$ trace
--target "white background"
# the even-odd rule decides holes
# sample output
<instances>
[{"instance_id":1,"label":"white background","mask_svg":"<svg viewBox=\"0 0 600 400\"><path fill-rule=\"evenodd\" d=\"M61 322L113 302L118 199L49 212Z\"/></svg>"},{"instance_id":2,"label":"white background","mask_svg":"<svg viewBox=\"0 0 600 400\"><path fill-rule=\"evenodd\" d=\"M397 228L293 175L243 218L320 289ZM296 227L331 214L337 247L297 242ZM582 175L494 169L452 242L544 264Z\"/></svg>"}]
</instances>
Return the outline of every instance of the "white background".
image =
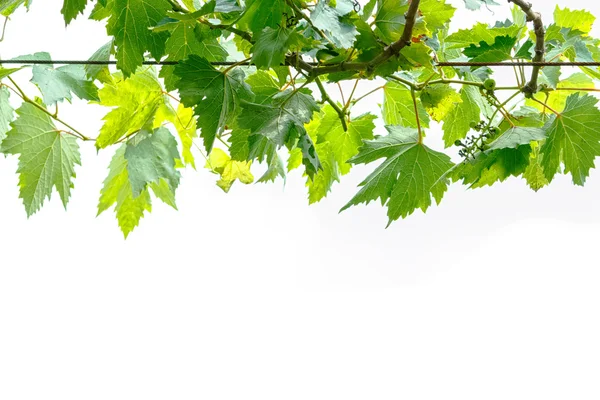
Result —
<instances>
[{"instance_id":1,"label":"white background","mask_svg":"<svg viewBox=\"0 0 600 400\"><path fill-rule=\"evenodd\" d=\"M370 169L356 168L322 203L308 207L300 173L290 175L286 184L235 186L227 196L215 184L215 176L203 170L186 172L178 193L178 213L159 202L128 240L124 241L111 212L95 218L97 200L112 150L96 153L92 145L83 144L83 167L78 168L75 188L67 213L56 196L28 221L17 193L16 157L0 158L0 400L41 399L328 399L600 399L600 269L598 251L600 175L594 171L585 188L571 186L569 177L560 176L551 187L534 194L519 178L491 188L470 191L459 185L452 186L441 205L386 228L385 210L376 203L337 214ZM47 50L57 59L86 58L107 40L102 25L81 18L66 29L59 13L62 1L35 1L29 14L19 11L8 25L7 38L0 46L0 55L5 58ZM61 115L85 133L94 137L107 110L77 102L60 107ZM463 11L462 1L455 1L460 28L479 20L491 22L508 16L506 5L478 13ZM594 1L573 0L560 3L600 14L600 5ZM548 22L557 1L535 1ZM439 129L428 134L428 145L441 150ZM360 112L376 108L376 97ZM26 82L30 76L21 73L19 82Z\"/></svg>"}]
</instances>

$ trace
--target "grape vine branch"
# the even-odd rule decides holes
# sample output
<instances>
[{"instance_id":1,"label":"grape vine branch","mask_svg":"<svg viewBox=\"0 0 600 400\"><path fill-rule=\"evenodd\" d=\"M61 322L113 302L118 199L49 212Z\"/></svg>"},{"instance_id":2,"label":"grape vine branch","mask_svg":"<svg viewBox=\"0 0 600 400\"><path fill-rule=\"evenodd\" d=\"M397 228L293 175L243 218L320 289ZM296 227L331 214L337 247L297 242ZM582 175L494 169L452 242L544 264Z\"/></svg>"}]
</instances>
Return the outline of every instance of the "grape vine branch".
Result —
<instances>
[{"instance_id":1,"label":"grape vine branch","mask_svg":"<svg viewBox=\"0 0 600 400\"><path fill-rule=\"evenodd\" d=\"M378 163L343 209L377 200L386 206L389 223L440 202L451 183L461 182L473 189L520 177L536 192L551 183L557 174L570 174L575 185L583 185L600 153L600 120L595 83L600 77L600 41L590 36L595 17L587 11L556 7L553 22L547 25L531 3L521 0L508 0L512 19L455 30L451 24L456 8L443 0L305 0L64 0L62 12L66 25L88 10L89 19L105 23L109 41L86 60L54 60L45 52L0 61L0 152L18 157L19 190L28 216L36 213L55 190L66 207L74 184L75 169L82 164L78 141L93 142L98 150L116 147L100 196L98 215L112 208L126 237L151 209L153 197L175 208L182 168L196 168L196 155L201 154L209 171L219 176L217 185L227 193L235 183L273 182L302 167L310 204L323 200L338 181L357 164ZM59 116L59 105L77 98L109 108L99 134L84 133ZM9 0L0 4L0 14L6 17L1 40L11 40L9 19L16 10L31 7L31 0ZM356 104L375 95L383 97L380 111L358 114ZM515 82L496 83L493 67L511 67ZM40 93L29 95L17 81L28 72ZM440 124L445 153L429 147L435 140L435 122ZM495 1L464 0L470 10L495 5ZM379 131L374 121L382 118L386 129ZM256 169L263 169L262 176L255 180ZM340 84L350 80L348 92ZM341 103L331 92L340 91Z\"/></svg>"}]
</instances>

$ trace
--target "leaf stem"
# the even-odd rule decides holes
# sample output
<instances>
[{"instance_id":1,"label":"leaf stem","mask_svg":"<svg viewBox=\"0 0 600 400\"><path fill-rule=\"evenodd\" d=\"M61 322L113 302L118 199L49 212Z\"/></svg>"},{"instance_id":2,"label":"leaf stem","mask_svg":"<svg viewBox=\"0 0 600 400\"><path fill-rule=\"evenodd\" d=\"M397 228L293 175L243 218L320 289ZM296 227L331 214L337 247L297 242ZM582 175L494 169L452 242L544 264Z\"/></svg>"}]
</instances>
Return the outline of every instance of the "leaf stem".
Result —
<instances>
[{"instance_id":1,"label":"leaf stem","mask_svg":"<svg viewBox=\"0 0 600 400\"><path fill-rule=\"evenodd\" d=\"M420 90L421 89L427 86L437 84L457 84L468 85L472 86L483 87L483 83L474 81L453 80L451 79L437 79L439 80L434 80L429 82L425 82L422 84L418 85Z\"/></svg>"},{"instance_id":2,"label":"leaf stem","mask_svg":"<svg viewBox=\"0 0 600 400\"><path fill-rule=\"evenodd\" d=\"M68 128L79 137L82 141L91 141L96 140L86 136L58 117L59 116L54 115L44 107L28 97L22 90L14 80L10 76L6 78L15 86L16 90L8 85L3 85L12 90L24 101L34 106L49 116L56 121Z\"/></svg>"},{"instance_id":3,"label":"leaf stem","mask_svg":"<svg viewBox=\"0 0 600 400\"><path fill-rule=\"evenodd\" d=\"M181 103L181 100L174 96L168 92L167 91L163 91L163 95L165 95L169 97L178 103Z\"/></svg>"},{"instance_id":4,"label":"leaf stem","mask_svg":"<svg viewBox=\"0 0 600 400\"><path fill-rule=\"evenodd\" d=\"M391 75L387 77L387 78L391 79L404 84L404 85L408 86L413 90L420 90L421 88L416 84L408 80L398 77L394 75Z\"/></svg>"},{"instance_id":5,"label":"leaf stem","mask_svg":"<svg viewBox=\"0 0 600 400\"><path fill-rule=\"evenodd\" d=\"M306 86L312 81L308 80L299 87L294 89L290 95L279 105L279 107L283 108L284 105L299 91Z\"/></svg>"},{"instance_id":6,"label":"leaf stem","mask_svg":"<svg viewBox=\"0 0 600 400\"><path fill-rule=\"evenodd\" d=\"M595 92L600 92L600 89L596 88L572 88L564 87L562 88L547 88L542 90L543 92L562 91L576 91Z\"/></svg>"},{"instance_id":7,"label":"leaf stem","mask_svg":"<svg viewBox=\"0 0 600 400\"><path fill-rule=\"evenodd\" d=\"M354 95L358 85L359 81L359 79L356 79L354 85L347 102L345 104L343 110L344 112L348 110L348 109L352 103L352 99Z\"/></svg>"},{"instance_id":8,"label":"leaf stem","mask_svg":"<svg viewBox=\"0 0 600 400\"><path fill-rule=\"evenodd\" d=\"M340 83L338 82L337 81L337 86L339 90L341 96L342 102L342 104L346 104L346 103L343 91Z\"/></svg>"},{"instance_id":9,"label":"leaf stem","mask_svg":"<svg viewBox=\"0 0 600 400\"><path fill-rule=\"evenodd\" d=\"M351 104L355 104L372 94L384 88L384 86L380 86L376 88L357 98L352 100Z\"/></svg>"},{"instance_id":10,"label":"leaf stem","mask_svg":"<svg viewBox=\"0 0 600 400\"><path fill-rule=\"evenodd\" d=\"M548 109L549 110L556 115L560 117L561 115L560 113L555 110L546 103L543 102L539 100L534 97L531 97L532 100Z\"/></svg>"},{"instance_id":11,"label":"leaf stem","mask_svg":"<svg viewBox=\"0 0 600 400\"><path fill-rule=\"evenodd\" d=\"M4 21L2 30L2 34L0 38L0 42L4 41L6 29L8 21L9 21L9 17L7 16Z\"/></svg>"},{"instance_id":12,"label":"leaf stem","mask_svg":"<svg viewBox=\"0 0 600 400\"><path fill-rule=\"evenodd\" d=\"M498 102L496 109L493 114L492 114L486 127L486 130L490 128L497 114L509 103L520 94L523 93L519 90L512 94L508 99L501 103ZM507 120L510 124L514 126L512 122L509 118ZM506 114L502 113L505 118L506 118Z\"/></svg>"},{"instance_id":13,"label":"leaf stem","mask_svg":"<svg viewBox=\"0 0 600 400\"><path fill-rule=\"evenodd\" d=\"M222 73L226 75L229 71L238 66L246 63L251 60L251 57L233 64L225 69Z\"/></svg>"},{"instance_id":14,"label":"leaf stem","mask_svg":"<svg viewBox=\"0 0 600 400\"><path fill-rule=\"evenodd\" d=\"M336 111L340 120L344 131L348 129L344 111L339 107L335 101L333 101L327 93L320 79L316 76L315 81L318 87L322 97L322 100L330 104L332 108Z\"/></svg>"},{"instance_id":15,"label":"leaf stem","mask_svg":"<svg viewBox=\"0 0 600 400\"><path fill-rule=\"evenodd\" d=\"M198 20L199 22L208 26L212 29L226 30L239 36L243 39L253 44L254 42L252 35L249 33L236 28L230 25L222 24L213 24L206 20L199 18Z\"/></svg>"},{"instance_id":16,"label":"leaf stem","mask_svg":"<svg viewBox=\"0 0 600 400\"><path fill-rule=\"evenodd\" d=\"M216 138L229 149L230 147L230 145L222 139L221 135L217 135Z\"/></svg>"},{"instance_id":17,"label":"leaf stem","mask_svg":"<svg viewBox=\"0 0 600 400\"><path fill-rule=\"evenodd\" d=\"M415 90L411 88L411 95L413 102L416 119L417 126L418 130L418 143L422 145L423 139L423 135L420 120L417 103L416 94Z\"/></svg>"}]
</instances>

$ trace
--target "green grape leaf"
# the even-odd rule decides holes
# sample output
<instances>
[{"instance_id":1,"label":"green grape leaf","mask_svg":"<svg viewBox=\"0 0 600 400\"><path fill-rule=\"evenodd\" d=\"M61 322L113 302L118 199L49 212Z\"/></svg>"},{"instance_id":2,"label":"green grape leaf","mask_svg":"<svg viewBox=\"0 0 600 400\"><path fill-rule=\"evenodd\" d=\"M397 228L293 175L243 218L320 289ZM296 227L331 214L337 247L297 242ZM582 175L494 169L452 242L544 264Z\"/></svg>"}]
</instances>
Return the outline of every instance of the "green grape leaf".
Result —
<instances>
[{"instance_id":1,"label":"green grape leaf","mask_svg":"<svg viewBox=\"0 0 600 400\"><path fill-rule=\"evenodd\" d=\"M490 151L508 148L518 148L519 146L528 144L533 141L540 141L546 139L546 133L543 129L534 127L526 127L514 126L505 131L502 135L492 142L486 149L486 151Z\"/></svg>"},{"instance_id":2,"label":"green grape leaf","mask_svg":"<svg viewBox=\"0 0 600 400\"><path fill-rule=\"evenodd\" d=\"M237 180L244 184L249 184L254 182L254 177L250 171L251 161L238 161L232 160L230 156L224 151L218 148L214 148L209 157L205 166L209 170L214 173L220 175L220 179L217 184L223 191L227 193L235 182Z\"/></svg>"},{"instance_id":3,"label":"green grape leaf","mask_svg":"<svg viewBox=\"0 0 600 400\"><path fill-rule=\"evenodd\" d=\"M270 143L278 148L284 145L293 146L297 141L297 147L302 150L304 164L310 177L321 167L312 141L305 129L304 124L309 123L314 112L319 111L319 107L309 92L305 90L294 92L288 90L272 97L272 103L259 104L247 101L242 103L242 111L238 118L237 122L240 128L249 130L250 156L257 153L257 149Z\"/></svg>"},{"instance_id":4,"label":"green grape leaf","mask_svg":"<svg viewBox=\"0 0 600 400\"><path fill-rule=\"evenodd\" d=\"M361 19L366 22L371 16L377 5L378 1L379 0L370 0L362 7L361 14Z\"/></svg>"},{"instance_id":5,"label":"green grape leaf","mask_svg":"<svg viewBox=\"0 0 600 400\"><path fill-rule=\"evenodd\" d=\"M116 107L103 118L105 122L96 141L96 147L100 149L116 143L123 138L131 136L142 129L146 124L152 124L159 108L167 103L163 90L154 71L149 68L132 75L128 80L117 77L115 81L106 83L98 93L101 106Z\"/></svg>"},{"instance_id":6,"label":"green grape leaf","mask_svg":"<svg viewBox=\"0 0 600 400\"><path fill-rule=\"evenodd\" d=\"M275 146L271 146L269 150L266 155L267 159L268 168L266 172L256 181L260 183L273 182L280 176L285 180L286 178L286 174L285 167L281 158L278 154L276 150Z\"/></svg>"},{"instance_id":7,"label":"green grape leaf","mask_svg":"<svg viewBox=\"0 0 600 400\"><path fill-rule=\"evenodd\" d=\"M388 125L399 125L413 128L417 128L417 123L413 101L410 89L399 83L390 81L383 87L384 92L383 115L384 122ZM417 105L421 126L425 127L429 127L429 117L419 99Z\"/></svg>"},{"instance_id":8,"label":"green grape leaf","mask_svg":"<svg viewBox=\"0 0 600 400\"><path fill-rule=\"evenodd\" d=\"M325 32L330 40L338 47L346 49L351 48L355 40L358 33L356 27L352 24L348 24L340 19L345 13L337 8L330 7L325 0L319 0L311 14L310 18L315 26Z\"/></svg>"},{"instance_id":9,"label":"green grape leaf","mask_svg":"<svg viewBox=\"0 0 600 400\"><path fill-rule=\"evenodd\" d=\"M473 121L476 123L480 121L481 110L479 106L481 99L481 95L477 87L469 85L464 85L460 92L461 101L446 114L443 125L444 139L445 147L450 147L458 140L464 139L470 130L470 125Z\"/></svg>"},{"instance_id":10,"label":"green grape leaf","mask_svg":"<svg viewBox=\"0 0 600 400\"><path fill-rule=\"evenodd\" d=\"M76 138L57 129L49 116L33 104L23 103L17 111L18 118L10 124L12 128L2 142L0 151L6 154L19 155L19 164L18 168L20 195L22 199L28 216L32 215L40 209L46 199L51 197L53 186L57 190L64 206L66 208L73 185L72 181L75 176L75 164L81 165L79 147Z\"/></svg>"},{"instance_id":11,"label":"green grape leaf","mask_svg":"<svg viewBox=\"0 0 600 400\"><path fill-rule=\"evenodd\" d=\"M323 142L328 142L332 145L327 150L331 152L338 166L340 172L343 176L350 171L352 165L346 162L356 155L364 140L372 140L375 127L374 121L377 116L370 114L365 114L347 121L347 129L345 132L337 113L329 104L323 108L324 115L318 128L318 143Z\"/></svg>"},{"instance_id":12,"label":"green grape leaf","mask_svg":"<svg viewBox=\"0 0 600 400\"><path fill-rule=\"evenodd\" d=\"M172 8L170 3L166 0L115 0L107 27L108 34L113 35L116 48L117 67L122 71L124 76L128 77L135 72L138 67L142 65L145 51L150 51L155 58L160 58L164 50L164 43L165 35L152 32L149 28L153 27L165 16L167 11Z\"/></svg>"},{"instance_id":13,"label":"green grape leaf","mask_svg":"<svg viewBox=\"0 0 600 400\"><path fill-rule=\"evenodd\" d=\"M325 141L315 145L315 149L321 165L321 168L311 177L305 173L309 204L313 204L319 202L327 196L335 181L339 182L339 171L334 153L330 142ZM304 125L311 139L316 143L318 140L319 133L322 133L322 128L327 127L330 123L323 124L323 118L327 119L328 111L326 106L320 113L316 114L315 118L309 123ZM291 170L298 167L302 164L302 151L296 147L291 153L288 162L288 169Z\"/></svg>"},{"instance_id":14,"label":"green grape leaf","mask_svg":"<svg viewBox=\"0 0 600 400\"><path fill-rule=\"evenodd\" d=\"M557 88L560 82L561 68L558 66L547 66L540 71L539 80L540 84L545 84L551 88ZM518 54L516 57L518 58Z\"/></svg>"},{"instance_id":15,"label":"green grape leaf","mask_svg":"<svg viewBox=\"0 0 600 400\"><path fill-rule=\"evenodd\" d=\"M44 101L49 107L61 101L66 100L70 102L73 94L81 99L95 101L99 100L98 93L98 89L93 82L87 79L85 69L83 65L68 65L54 69L46 65L35 65L33 68L33 77L31 81L39 87Z\"/></svg>"},{"instance_id":16,"label":"green grape leaf","mask_svg":"<svg viewBox=\"0 0 600 400\"><path fill-rule=\"evenodd\" d=\"M246 2L246 9L238 23L239 25L243 26L247 25L249 28L255 35L262 31L266 27L275 28L282 23L284 12L292 16L292 10L285 4L285 0L250 0Z\"/></svg>"},{"instance_id":17,"label":"green grape leaf","mask_svg":"<svg viewBox=\"0 0 600 400\"><path fill-rule=\"evenodd\" d=\"M253 51L252 62L259 68L267 69L272 67L281 65L284 63L286 53L289 47L289 41L292 30L283 27L279 27L275 29L267 27L255 36L256 41L252 50Z\"/></svg>"},{"instance_id":18,"label":"green grape leaf","mask_svg":"<svg viewBox=\"0 0 600 400\"><path fill-rule=\"evenodd\" d=\"M255 96L254 103L261 104L270 102L274 96L280 92L280 88L273 75L264 71L257 71L257 72L247 77L246 82L250 87Z\"/></svg>"},{"instance_id":19,"label":"green grape leaf","mask_svg":"<svg viewBox=\"0 0 600 400\"><path fill-rule=\"evenodd\" d=\"M523 177L526 181L529 187L536 192L549 184L549 182L546 178L544 172L541 162L540 147L536 145L530 155L529 164L523 174Z\"/></svg>"},{"instance_id":20,"label":"green grape leaf","mask_svg":"<svg viewBox=\"0 0 600 400\"><path fill-rule=\"evenodd\" d=\"M476 155L474 159L465 160L455 168L451 175L455 181L461 180L472 189L479 188L489 185L490 186L497 182L502 182L512 176L520 176L525 172L529 164L529 160L531 149L531 145L521 145L517 149L507 148L486 152L481 152Z\"/></svg>"},{"instance_id":21,"label":"green grape leaf","mask_svg":"<svg viewBox=\"0 0 600 400\"><path fill-rule=\"evenodd\" d=\"M195 21L183 21L176 24L174 29L171 31L171 35L166 43L166 51L169 55L168 60L183 60L187 58L192 54L202 57L210 61L223 61L227 58L227 53L216 39L220 36L220 31L212 31L208 26L200 24Z\"/></svg>"},{"instance_id":22,"label":"green grape leaf","mask_svg":"<svg viewBox=\"0 0 600 400\"><path fill-rule=\"evenodd\" d=\"M557 83L557 89L579 89L594 88L594 83L592 79L583 73L576 73ZM535 97L543 100L547 105L554 110L559 111L565 109L567 98L575 92L568 90L555 90L548 93L547 99L539 95ZM541 104L530 99L527 99L525 104L528 106L533 107L541 111L544 110L549 114L553 112L550 109L545 107Z\"/></svg>"},{"instance_id":23,"label":"green grape leaf","mask_svg":"<svg viewBox=\"0 0 600 400\"><path fill-rule=\"evenodd\" d=\"M232 158L238 161L258 160L260 162L266 161L268 166L267 170L256 182L263 182L275 181L278 175L285 179L286 175L283 162L277 152L278 145L270 141L265 137L260 135L251 135L249 130L236 129L232 131L230 138L231 146L229 150ZM293 150L300 152L300 165L302 161L302 152L298 147Z\"/></svg>"},{"instance_id":24,"label":"green grape leaf","mask_svg":"<svg viewBox=\"0 0 600 400\"><path fill-rule=\"evenodd\" d=\"M449 183L442 177L453 165L448 156L431 149L419 142L417 130L398 126L386 126L389 135L365 142L358 155L350 161L355 164L367 164L382 158L386 158L384 162L360 184L361 189L342 210L361 203L368 203L379 198L382 203L387 205L389 221L388 226L395 220L406 217L419 208L424 212L432 205L432 196L439 205Z\"/></svg>"},{"instance_id":25,"label":"green grape leaf","mask_svg":"<svg viewBox=\"0 0 600 400\"><path fill-rule=\"evenodd\" d=\"M514 58L518 59L522 59L531 60L532 58L532 50L534 53L534 48L535 44L533 40L529 39L523 43L519 48L519 49L516 53Z\"/></svg>"},{"instance_id":26,"label":"green grape leaf","mask_svg":"<svg viewBox=\"0 0 600 400\"><path fill-rule=\"evenodd\" d=\"M404 56L411 64L412 68L422 66L429 69L433 69L432 68L431 48L422 42L418 42L405 47L401 51L401 56Z\"/></svg>"},{"instance_id":27,"label":"green grape leaf","mask_svg":"<svg viewBox=\"0 0 600 400\"><path fill-rule=\"evenodd\" d=\"M10 124L14 118L14 111L10 104L9 100L10 94L9 90L5 87L0 87L0 145L10 128Z\"/></svg>"},{"instance_id":28,"label":"green grape leaf","mask_svg":"<svg viewBox=\"0 0 600 400\"><path fill-rule=\"evenodd\" d=\"M566 99L566 105L564 111L559 116L553 116L546 128L548 132L548 138L541 149L542 159L542 164L546 178L551 182L558 171L562 160L565 168L565 173L571 173L574 184L583 186L589 174L589 170L594 168L594 158L600 155L600 111L596 106L598 100L594 96L573 94Z\"/></svg>"},{"instance_id":29,"label":"green grape leaf","mask_svg":"<svg viewBox=\"0 0 600 400\"><path fill-rule=\"evenodd\" d=\"M91 80L99 79L102 82L107 82L111 79L109 70L107 65L87 64L89 65L85 65L85 72L87 77ZM113 47L113 42L112 40L107 43L99 48L89 59L90 61L95 62L101 62L109 61L110 57Z\"/></svg>"},{"instance_id":30,"label":"green grape leaf","mask_svg":"<svg viewBox=\"0 0 600 400\"><path fill-rule=\"evenodd\" d=\"M89 19L99 21L101 21L110 17L114 6L114 0L108 0L104 1L98 1L94 6L90 14Z\"/></svg>"},{"instance_id":31,"label":"green grape leaf","mask_svg":"<svg viewBox=\"0 0 600 400\"><path fill-rule=\"evenodd\" d=\"M87 4L87 0L64 0L63 4L63 8L61 9L61 13L63 14L66 25L67 25L79 15L79 14L83 12Z\"/></svg>"},{"instance_id":32,"label":"green grape leaf","mask_svg":"<svg viewBox=\"0 0 600 400\"><path fill-rule=\"evenodd\" d=\"M192 54L188 59L175 67L175 73L180 79L176 84L181 96L182 103L187 107L192 107L198 118L198 123L207 153L211 151L217 135L221 133L228 123L233 121L238 111L240 100L249 99L252 95L249 87L244 81L244 73L239 69L220 71L216 69L205 59Z\"/></svg>"},{"instance_id":33,"label":"green grape leaf","mask_svg":"<svg viewBox=\"0 0 600 400\"><path fill-rule=\"evenodd\" d=\"M462 102L462 96L457 93L453 88L447 85L436 85L425 88L420 95L421 102L432 119L439 122L444 119L451 110Z\"/></svg>"},{"instance_id":34,"label":"green grape leaf","mask_svg":"<svg viewBox=\"0 0 600 400\"><path fill-rule=\"evenodd\" d=\"M339 182L340 178L339 171L331 143L327 141L323 141L315 145L316 152L322 167L311 177L304 173L306 177L306 186L308 189L308 196L309 204L313 204L318 202L325 198L331 190L335 181ZM319 133L323 133L322 129L332 124L330 122L323 123L323 119L328 117L327 106L319 113L317 113L311 122L305 125L306 130L315 144L319 139ZM288 161L288 170L291 171L302 165L302 151L298 148L294 148L290 153Z\"/></svg>"},{"instance_id":35,"label":"green grape leaf","mask_svg":"<svg viewBox=\"0 0 600 400\"><path fill-rule=\"evenodd\" d=\"M152 208L150 193L145 189L139 196L134 197L129 179L127 164L125 157L126 145L122 145L116 152L111 161L109 168L109 174L104 182L98 206L98 216L114 205L118 223L126 239L138 225L145 212L151 212Z\"/></svg>"},{"instance_id":36,"label":"green grape leaf","mask_svg":"<svg viewBox=\"0 0 600 400\"><path fill-rule=\"evenodd\" d=\"M0 80L11 75L11 74L20 70L22 69L20 68L11 68L5 69L7 68L0 67Z\"/></svg>"},{"instance_id":37,"label":"green grape leaf","mask_svg":"<svg viewBox=\"0 0 600 400\"><path fill-rule=\"evenodd\" d=\"M315 173L313 177L307 177L306 185L308 189L308 196L309 204L313 204L318 202L325 198L330 191L334 182L339 182L339 174L334 152L330 142L325 142L323 143L318 143L315 147L321 166L321 168Z\"/></svg>"},{"instance_id":38,"label":"green grape leaf","mask_svg":"<svg viewBox=\"0 0 600 400\"><path fill-rule=\"evenodd\" d=\"M420 14L422 14L428 30L432 32L436 32L444 28L447 23L449 23L456 10L452 5L446 4L446 0L422 0L419 7Z\"/></svg>"},{"instance_id":39,"label":"green grape leaf","mask_svg":"<svg viewBox=\"0 0 600 400\"><path fill-rule=\"evenodd\" d=\"M478 46L472 44L463 51L466 56L470 58L472 62L499 62L511 59L512 57L511 52L516 43L517 39L516 37L504 36L499 36L495 38L494 44L488 45L485 41L481 41Z\"/></svg>"},{"instance_id":40,"label":"green grape leaf","mask_svg":"<svg viewBox=\"0 0 600 400\"><path fill-rule=\"evenodd\" d=\"M29 9L31 4L32 0L2 0L0 3L0 15L7 17L11 15L19 6L24 5Z\"/></svg>"},{"instance_id":41,"label":"green grape leaf","mask_svg":"<svg viewBox=\"0 0 600 400\"><path fill-rule=\"evenodd\" d=\"M589 12L585 10L571 10L567 8L562 9L557 5L554 12L554 20L557 25L564 28L571 28L572 30L576 30L586 34L590 32L594 23L596 18Z\"/></svg>"},{"instance_id":42,"label":"green grape leaf","mask_svg":"<svg viewBox=\"0 0 600 400\"><path fill-rule=\"evenodd\" d=\"M277 145L269 141L266 137L262 136L250 135L249 131L236 128L232 130L230 137L231 146L229 150L233 159L240 161L255 159L261 162L266 160L268 166L267 171L256 181L261 183L275 181L278 176L286 179L286 174L283 162L277 152ZM268 104L272 102L274 96L280 93L279 86L275 80L274 76L267 72L263 71L258 71L246 78L246 83L249 84L255 96L254 101L255 104ZM300 156L300 165L302 160ZM301 150L297 149L301 154Z\"/></svg>"},{"instance_id":43,"label":"green grape leaf","mask_svg":"<svg viewBox=\"0 0 600 400\"><path fill-rule=\"evenodd\" d=\"M238 3L238 0L216 0L215 5L215 12L218 13L229 13L239 11L241 11L241 8Z\"/></svg>"},{"instance_id":44,"label":"green grape leaf","mask_svg":"<svg viewBox=\"0 0 600 400\"><path fill-rule=\"evenodd\" d=\"M129 179L134 197L138 196L147 188L149 184L158 183L162 180L166 181L172 193L176 191L180 181L180 174L175 168L175 160L180 159L176 141L167 128L158 128L153 133L145 132L128 141L125 153L125 157L127 164Z\"/></svg>"},{"instance_id":45,"label":"green grape leaf","mask_svg":"<svg viewBox=\"0 0 600 400\"><path fill-rule=\"evenodd\" d=\"M193 139L197 137L196 132L196 128L197 122L192 109L186 107L180 103L176 111L169 105L162 106L158 109L153 128L156 129L161 127L165 120L172 123L177 132L182 145L182 160L184 165L191 165L195 170L195 158L191 150L193 145Z\"/></svg>"},{"instance_id":46,"label":"green grape leaf","mask_svg":"<svg viewBox=\"0 0 600 400\"><path fill-rule=\"evenodd\" d=\"M520 32L523 28L517 25L501 26L490 27L484 23L479 23L468 29L462 29L448 36L444 41L448 44L447 49L460 48L481 45L481 41L485 43L489 46L493 46L496 42L497 38L506 36L512 38L518 37Z\"/></svg>"},{"instance_id":47,"label":"green grape leaf","mask_svg":"<svg viewBox=\"0 0 600 400\"><path fill-rule=\"evenodd\" d=\"M499 5L498 3L493 0L464 0L466 7L471 10L478 10L483 6L495 5Z\"/></svg>"},{"instance_id":48,"label":"green grape leaf","mask_svg":"<svg viewBox=\"0 0 600 400\"><path fill-rule=\"evenodd\" d=\"M220 35L220 31L213 31L208 26L202 25L195 21L186 20L175 23L170 36L166 43L167 61L178 61L187 59L192 54L202 57L211 62L218 61L224 61L227 57L228 53L220 44L217 39ZM176 82L178 78L174 73L174 66L162 66L160 76L164 78L166 87L170 90L176 89Z\"/></svg>"},{"instance_id":49,"label":"green grape leaf","mask_svg":"<svg viewBox=\"0 0 600 400\"><path fill-rule=\"evenodd\" d=\"M382 38L391 43L400 39L406 23L405 14L408 10L408 1L404 0L400 2L396 0L381 0L378 4L378 10L375 19L376 33ZM423 18L418 18L413 29L413 37L418 37L424 34L429 34L424 22Z\"/></svg>"}]
</instances>

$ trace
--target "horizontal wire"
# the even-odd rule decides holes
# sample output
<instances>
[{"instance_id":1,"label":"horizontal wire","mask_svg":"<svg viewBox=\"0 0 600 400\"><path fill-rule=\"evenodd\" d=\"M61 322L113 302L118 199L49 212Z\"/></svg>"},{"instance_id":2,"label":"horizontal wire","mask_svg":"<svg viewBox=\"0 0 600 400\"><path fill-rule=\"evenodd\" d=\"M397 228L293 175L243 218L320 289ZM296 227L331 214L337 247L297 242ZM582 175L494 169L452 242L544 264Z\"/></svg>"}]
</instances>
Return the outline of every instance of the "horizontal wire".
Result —
<instances>
[{"instance_id":1,"label":"horizontal wire","mask_svg":"<svg viewBox=\"0 0 600 400\"><path fill-rule=\"evenodd\" d=\"M459 67L466 66L591 66L600 66L600 62L522 62L519 61L515 62L439 62L435 65L442 66L455 66Z\"/></svg>"},{"instance_id":2,"label":"horizontal wire","mask_svg":"<svg viewBox=\"0 0 600 400\"><path fill-rule=\"evenodd\" d=\"M437 66L446 67L493 66L584 66L591 67L596 66L600 66L600 62L520 62L440 62L436 63ZM28 60L20 59L15 60L0 60L0 64L17 64L21 65L32 64L41 64L49 65L53 64L70 65L116 65L118 61L84 60L52 60L32 59ZM248 62L222 61L224 62L210 62L215 66L231 66L235 65L244 66L252 66L255 64ZM143 61L142 65L177 65L180 61ZM324 64L313 62L308 62L309 65L317 67L320 66L331 66L340 64Z\"/></svg>"},{"instance_id":3,"label":"horizontal wire","mask_svg":"<svg viewBox=\"0 0 600 400\"><path fill-rule=\"evenodd\" d=\"M26 60L19 59L15 60L0 60L0 64L18 64L22 65L29 64L35 64L48 65L52 64L71 65L116 65L118 61L84 60L42 60L38 59ZM142 65L176 65L180 63L177 61L143 61ZM212 65L219 66L229 66L237 64L240 65L250 65L250 63L222 62L211 62Z\"/></svg>"}]
</instances>

